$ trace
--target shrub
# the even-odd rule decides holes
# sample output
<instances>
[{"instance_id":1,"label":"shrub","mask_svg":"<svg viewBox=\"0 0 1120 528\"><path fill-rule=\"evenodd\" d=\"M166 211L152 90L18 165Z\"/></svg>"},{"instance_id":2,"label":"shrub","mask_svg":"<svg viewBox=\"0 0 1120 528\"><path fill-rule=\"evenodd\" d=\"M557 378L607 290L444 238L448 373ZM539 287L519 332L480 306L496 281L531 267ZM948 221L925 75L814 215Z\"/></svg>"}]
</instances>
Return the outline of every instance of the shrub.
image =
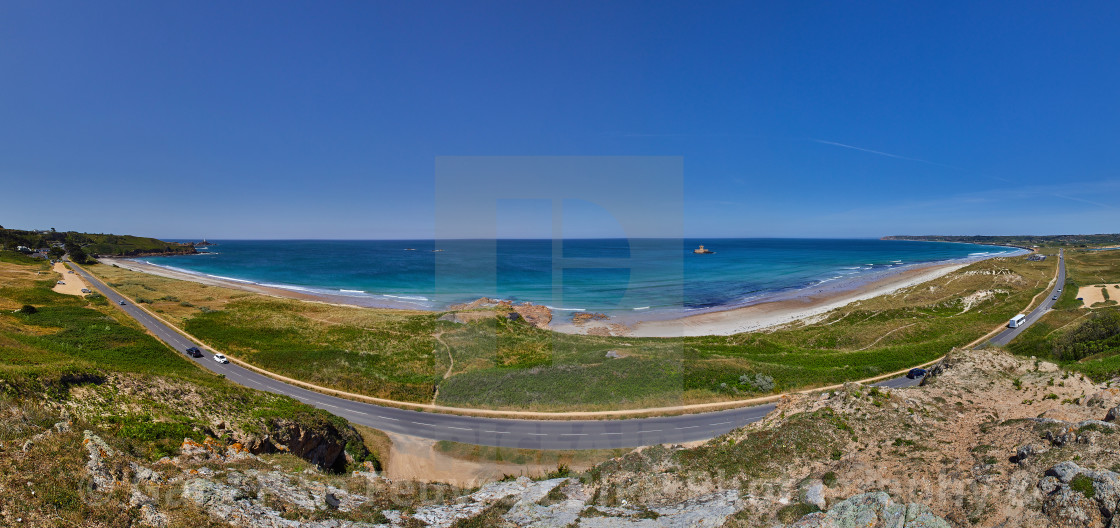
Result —
<instances>
[{"instance_id":1,"label":"shrub","mask_svg":"<svg viewBox=\"0 0 1120 528\"><path fill-rule=\"evenodd\" d=\"M24 304L19 310L20 313L27 314L34 314L39 311L33 306L28 304Z\"/></svg>"},{"instance_id":2,"label":"shrub","mask_svg":"<svg viewBox=\"0 0 1120 528\"><path fill-rule=\"evenodd\" d=\"M1083 474L1079 474L1070 481L1070 488L1075 491L1081 492L1086 498L1091 499L1095 496L1095 488L1092 479Z\"/></svg>"},{"instance_id":3,"label":"shrub","mask_svg":"<svg viewBox=\"0 0 1120 528\"><path fill-rule=\"evenodd\" d=\"M821 480L825 486L832 487L836 484L838 480L837 476L834 471L830 471L821 476Z\"/></svg>"}]
</instances>

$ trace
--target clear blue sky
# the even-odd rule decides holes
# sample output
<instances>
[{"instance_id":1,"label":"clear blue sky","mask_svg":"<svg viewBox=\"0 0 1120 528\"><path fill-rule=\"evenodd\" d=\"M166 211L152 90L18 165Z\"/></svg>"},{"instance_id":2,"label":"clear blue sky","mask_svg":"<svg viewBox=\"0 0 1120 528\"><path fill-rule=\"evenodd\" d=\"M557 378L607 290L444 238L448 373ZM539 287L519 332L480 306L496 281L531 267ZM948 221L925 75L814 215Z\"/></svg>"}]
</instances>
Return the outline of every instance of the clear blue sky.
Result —
<instances>
[{"instance_id":1,"label":"clear blue sky","mask_svg":"<svg viewBox=\"0 0 1120 528\"><path fill-rule=\"evenodd\" d=\"M132 233L162 237L258 238L427 238L433 231L436 156L681 156L684 169L684 233L699 236L875 236L900 233L992 234L1120 231L1120 8L1117 2L603 2L68 2L11 0L0 6L0 226Z\"/></svg>"}]
</instances>

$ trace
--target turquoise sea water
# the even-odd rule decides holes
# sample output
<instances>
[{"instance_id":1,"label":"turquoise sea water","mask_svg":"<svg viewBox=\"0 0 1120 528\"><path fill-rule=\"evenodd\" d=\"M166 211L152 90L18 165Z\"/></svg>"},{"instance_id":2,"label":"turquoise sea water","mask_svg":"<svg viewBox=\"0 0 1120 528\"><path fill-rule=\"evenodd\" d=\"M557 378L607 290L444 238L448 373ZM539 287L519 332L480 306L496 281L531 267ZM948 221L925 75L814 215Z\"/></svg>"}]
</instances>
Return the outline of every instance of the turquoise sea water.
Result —
<instances>
[{"instance_id":1,"label":"turquoise sea water","mask_svg":"<svg viewBox=\"0 0 1120 528\"><path fill-rule=\"evenodd\" d=\"M568 311L584 310L614 314L670 314L739 306L792 294L849 288L912 266L935 262L965 260L1022 253L1014 248L966 244L855 239L717 239L655 240L600 239L594 240L402 241L254 240L219 240L200 255L144 258L140 260L193 273L292 289L337 298L362 305L435 309L484 296L537 303ZM714 254L695 255L691 250L704 243Z\"/></svg>"}]
</instances>

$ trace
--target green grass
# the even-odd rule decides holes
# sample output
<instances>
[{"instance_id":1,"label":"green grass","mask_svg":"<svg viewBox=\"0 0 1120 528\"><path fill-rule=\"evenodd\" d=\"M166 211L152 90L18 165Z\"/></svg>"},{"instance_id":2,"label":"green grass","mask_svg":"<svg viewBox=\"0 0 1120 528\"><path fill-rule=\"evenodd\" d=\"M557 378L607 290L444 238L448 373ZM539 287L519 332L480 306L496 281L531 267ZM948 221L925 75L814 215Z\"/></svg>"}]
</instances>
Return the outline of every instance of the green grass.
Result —
<instances>
[{"instance_id":1,"label":"green grass","mask_svg":"<svg viewBox=\"0 0 1120 528\"><path fill-rule=\"evenodd\" d=\"M1112 306L1090 309L1076 299L1078 285L1120 281L1120 251L1067 251L1067 280L1063 292L1051 311L1021 334L1006 348L1015 354L1038 357L1057 362L1065 369L1080 372L1097 381L1101 381L1120 375L1120 310Z\"/></svg>"},{"instance_id":2,"label":"green grass","mask_svg":"<svg viewBox=\"0 0 1120 528\"><path fill-rule=\"evenodd\" d=\"M928 362L985 334L1022 310L1052 278L1056 261L1031 262L1021 257L985 260L933 282L834 310L817 323L761 333L681 338L636 338L558 334L496 316L461 325L436 320L439 314L344 307L266 297L102 266L89 268L126 294L151 300L151 308L217 348L267 370L331 388L404 401L431 402L455 406L531 410L597 410L686 404L744 398L862 379ZM760 376L773 378L773 386L761 389L750 381ZM970 304L963 299L978 291L987 293ZM616 360L605 357L612 349L625 357Z\"/></svg>"},{"instance_id":3,"label":"green grass","mask_svg":"<svg viewBox=\"0 0 1120 528\"><path fill-rule=\"evenodd\" d=\"M196 365L143 330L136 322L110 305L53 292L54 277L43 280L33 274L36 264L0 262L0 306L33 305L36 313L0 310L0 392L19 398L69 399L72 389L82 386L94 391L107 409L93 419L125 439L133 439L138 456L157 457L173 452L186 436L200 434L213 426L205 415L187 416L176 411L160 396L144 396L140 394L157 386L171 392L197 392L209 408L237 418L243 430L263 431L288 423L300 423L308 432L332 429L348 442L347 449L359 462L369 456L357 433L351 434L345 420L286 397L269 394L238 386ZM137 394L124 393L111 386L108 379L125 380L136 386ZM139 407L145 410L139 414L120 410Z\"/></svg>"}]
</instances>

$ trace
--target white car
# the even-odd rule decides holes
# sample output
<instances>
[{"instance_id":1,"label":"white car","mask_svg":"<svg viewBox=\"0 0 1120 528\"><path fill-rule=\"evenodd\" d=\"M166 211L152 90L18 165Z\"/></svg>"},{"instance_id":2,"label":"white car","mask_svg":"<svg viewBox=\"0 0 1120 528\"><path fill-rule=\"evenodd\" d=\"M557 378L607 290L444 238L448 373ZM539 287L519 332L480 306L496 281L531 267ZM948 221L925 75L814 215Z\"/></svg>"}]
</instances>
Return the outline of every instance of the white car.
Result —
<instances>
[{"instance_id":1,"label":"white car","mask_svg":"<svg viewBox=\"0 0 1120 528\"><path fill-rule=\"evenodd\" d=\"M228 358L227 358L222 354L214 354L213 357L214 361L215 361L222 364L228 364L229 362Z\"/></svg>"}]
</instances>

